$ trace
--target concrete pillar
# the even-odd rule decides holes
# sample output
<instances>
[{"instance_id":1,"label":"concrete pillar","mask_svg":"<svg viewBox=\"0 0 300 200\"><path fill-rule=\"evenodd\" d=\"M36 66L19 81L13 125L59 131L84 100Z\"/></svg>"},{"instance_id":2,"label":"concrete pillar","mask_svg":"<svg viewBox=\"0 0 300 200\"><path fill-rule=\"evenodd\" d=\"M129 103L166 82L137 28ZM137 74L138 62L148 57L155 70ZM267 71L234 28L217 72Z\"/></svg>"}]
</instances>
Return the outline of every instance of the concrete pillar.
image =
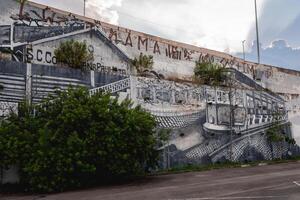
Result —
<instances>
[{"instance_id":1,"label":"concrete pillar","mask_svg":"<svg viewBox=\"0 0 300 200\"><path fill-rule=\"evenodd\" d=\"M187 103L186 101L187 104L191 104L192 100L192 93L189 89L187 92Z\"/></svg>"},{"instance_id":2,"label":"concrete pillar","mask_svg":"<svg viewBox=\"0 0 300 200\"><path fill-rule=\"evenodd\" d=\"M91 70L90 72L91 86L93 89L95 86L95 71Z\"/></svg>"},{"instance_id":3,"label":"concrete pillar","mask_svg":"<svg viewBox=\"0 0 300 200\"><path fill-rule=\"evenodd\" d=\"M155 104L157 100L156 95L156 89L157 88L153 87L151 89L153 97L153 101Z\"/></svg>"},{"instance_id":4,"label":"concrete pillar","mask_svg":"<svg viewBox=\"0 0 300 200\"><path fill-rule=\"evenodd\" d=\"M26 84L26 89L24 90L26 90L25 94L26 98L26 100L30 105L32 102L32 65L31 63L27 63L26 66L26 81L25 86Z\"/></svg>"},{"instance_id":5,"label":"concrete pillar","mask_svg":"<svg viewBox=\"0 0 300 200\"><path fill-rule=\"evenodd\" d=\"M175 91L173 88L171 91L171 102L169 103L174 104L176 103L175 95Z\"/></svg>"},{"instance_id":6,"label":"concrete pillar","mask_svg":"<svg viewBox=\"0 0 300 200\"><path fill-rule=\"evenodd\" d=\"M0 183L3 184L15 184L19 183L20 179L18 171L19 171L19 168L16 166L9 166L9 168L5 170L6 169L1 169L2 171L2 176L0 181L1 181Z\"/></svg>"},{"instance_id":7,"label":"concrete pillar","mask_svg":"<svg viewBox=\"0 0 300 200\"><path fill-rule=\"evenodd\" d=\"M184 92L185 105L186 104L190 103L189 102L188 95L188 91L186 89Z\"/></svg>"},{"instance_id":8,"label":"concrete pillar","mask_svg":"<svg viewBox=\"0 0 300 200\"><path fill-rule=\"evenodd\" d=\"M137 86L136 88L137 84L137 77L135 76L130 76L130 93L129 95L131 100L133 101L134 105L137 105Z\"/></svg>"}]
</instances>

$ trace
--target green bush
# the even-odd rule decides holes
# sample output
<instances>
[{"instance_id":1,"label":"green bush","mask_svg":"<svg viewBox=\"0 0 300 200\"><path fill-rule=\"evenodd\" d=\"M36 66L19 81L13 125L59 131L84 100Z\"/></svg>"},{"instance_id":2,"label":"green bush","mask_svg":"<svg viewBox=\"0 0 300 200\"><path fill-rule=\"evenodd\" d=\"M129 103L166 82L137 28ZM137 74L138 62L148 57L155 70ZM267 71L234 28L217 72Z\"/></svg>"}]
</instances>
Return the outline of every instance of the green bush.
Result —
<instances>
[{"instance_id":1,"label":"green bush","mask_svg":"<svg viewBox=\"0 0 300 200\"><path fill-rule=\"evenodd\" d=\"M82 88L76 89L69 88L67 92L58 92L57 97L53 98L49 97L41 106L32 107L25 104L20 106L18 115L13 114L0 124L0 167L7 167L13 165L19 166L22 185L27 185L29 190L43 192L61 191L72 188L103 182L142 175L147 169L156 167L158 157L158 153L156 149L157 141L155 134L155 121L151 115L138 107L133 108L130 101L126 100L121 103L107 95L99 93L90 97L87 89Z\"/></svg>"},{"instance_id":2,"label":"green bush","mask_svg":"<svg viewBox=\"0 0 300 200\"><path fill-rule=\"evenodd\" d=\"M287 141L287 139L285 139L290 137L285 137L284 134L283 130L285 126L280 123L280 118L282 114L278 112L276 112L272 114L274 121L271 127L267 129L266 134L269 141L272 142L279 143L277 142L282 142L286 141L286 142L291 141L289 140Z\"/></svg>"},{"instance_id":3,"label":"green bush","mask_svg":"<svg viewBox=\"0 0 300 200\"><path fill-rule=\"evenodd\" d=\"M201 84L216 86L220 85L225 79L225 72L227 72L227 69L226 69L220 65L215 63L205 62L196 62L196 65L194 69L194 77L195 81Z\"/></svg>"},{"instance_id":4,"label":"green bush","mask_svg":"<svg viewBox=\"0 0 300 200\"><path fill-rule=\"evenodd\" d=\"M146 70L152 70L154 64L153 60L153 56L151 56L143 55L141 52L139 56L140 57L134 58L135 59L131 60L131 64L137 71L138 75L140 75Z\"/></svg>"},{"instance_id":5,"label":"green bush","mask_svg":"<svg viewBox=\"0 0 300 200\"><path fill-rule=\"evenodd\" d=\"M85 68L87 62L89 62L93 60L93 54L88 51L87 44L84 42L76 41L72 39L73 40L69 40L61 42L59 46L54 52L56 59L57 57L57 62L68 66L74 68L83 70L87 70L86 66Z\"/></svg>"}]
</instances>

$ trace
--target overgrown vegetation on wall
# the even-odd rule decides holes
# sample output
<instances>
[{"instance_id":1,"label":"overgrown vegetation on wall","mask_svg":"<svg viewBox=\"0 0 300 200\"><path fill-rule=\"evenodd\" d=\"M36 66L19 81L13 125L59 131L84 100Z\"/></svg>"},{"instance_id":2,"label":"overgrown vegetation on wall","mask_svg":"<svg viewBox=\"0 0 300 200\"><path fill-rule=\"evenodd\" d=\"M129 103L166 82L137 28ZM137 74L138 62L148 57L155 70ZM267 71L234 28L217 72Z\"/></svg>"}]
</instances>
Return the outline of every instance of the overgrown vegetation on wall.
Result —
<instances>
[{"instance_id":1,"label":"overgrown vegetation on wall","mask_svg":"<svg viewBox=\"0 0 300 200\"><path fill-rule=\"evenodd\" d=\"M153 56L144 55L141 53L138 58L134 58L131 62L131 64L137 71L138 75L142 75L145 71L149 71L152 70L154 62L153 60Z\"/></svg>"},{"instance_id":2,"label":"overgrown vegetation on wall","mask_svg":"<svg viewBox=\"0 0 300 200\"><path fill-rule=\"evenodd\" d=\"M109 95L97 94L90 97L88 90L83 88L78 89L70 89L65 92L58 92L58 96L54 98L48 98L42 105L33 107L25 104L20 105L18 115L12 114L6 120L1 122L0 131L0 167L18 166L22 185L26 185L28 190L46 192L59 191L111 180L117 180L142 175L150 168L156 168L158 153L156 149L158 139L155 133L156 122L151 115L138 107L132 108L132 104L128 99L120 103L115 99L111 99Z\"/></svg>"},{"instance_id":3,"label":"overgrown vegetation on wall","mask_svg":"<svg viewBox=\"0 0 300 200\"><path fill-rule=\"evenodd\" d=\"M219 65L219 64L207 62L196 62L196 65L194 69L194 80L200 84L204 84L208 85L217 86L221 84L224 81L226 69Z\"/></svg>"},{"instance_id":4,"label":"overgrown vegetation on wall","mask_svg":"<svg viewBox=\"0 0 300 200\"><path fill-rule=\"evenodd\" d=\"M276 112L274 113L273 114L273 122L272 126L268 129L267 128L266 134L268 139L271 144L274 143L275 143L280 146L279 147L281 155L282 157L283 151L283 146L285 142L289 144L290 145L295 145L296 143L296 141L292 138L289 137L284 131L285 126L288 126L289 129L290 123L283 125L281 122L280 118L282 114L280 112Z\"/></svg>"},{"instance_id":5,"label":"overgrown vegetation on wall","mask_svg":"<svg viewBox=\"0 0 300 200\"><path fill-rule=\"evenodd\" d=\"M270 142L284 142L284 141L289 143L290 144L294 144L296 143L294 139L289 138L284 132L284 126L285 125L281 124L280 118L282 114L278 112L276 112L272 115L273 117L273 122L272 126L268 129L266 133L267 133L268 138Z\"/></svg>"},{"instance_id":6,"label":"overgrown vegetation on wall","mask_svg":"<svg viewBox=\"0 0 300 200\"><path fill-rule=\"evenodd\" d=\"M56 58L57 58L57 62L67 66L70 67L78 69L85 70L84 66L87 66L84 64L93 60L93 54L89 52L87 46L85 42L76 41L72 39L73 40L68 40L60 43L59 47L56 49L54 53Z\"/></svg>"}]
</instances>

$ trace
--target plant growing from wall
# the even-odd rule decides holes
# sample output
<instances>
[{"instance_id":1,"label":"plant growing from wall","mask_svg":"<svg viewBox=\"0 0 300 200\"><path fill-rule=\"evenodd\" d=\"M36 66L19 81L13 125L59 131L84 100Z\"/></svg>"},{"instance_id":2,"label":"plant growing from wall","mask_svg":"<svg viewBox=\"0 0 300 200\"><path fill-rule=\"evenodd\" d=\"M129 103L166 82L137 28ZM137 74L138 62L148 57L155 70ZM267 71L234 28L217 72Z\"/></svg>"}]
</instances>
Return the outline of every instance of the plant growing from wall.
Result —
<instances>
[{"instance_id":1,"label":"plant growing from wall","mask_svg":"<svg viewBox=\"0 0 300 200\"><path fill-rule=\"evenodd\" d=\"M271 127L266 131L269 141L274 142L280 142L284 140L285 138L282 133L283 127L284 126L280 123L280 119L281 115L279 112L274 112L272 115L273 119L273 123Z\"/></svg>"},{"instance_id":2,"label":"plant growing from wall","mask_svg":"<svg viewBox=\"0 0 300 200\"><path fill-rule=\"evenodd\" d=\"M7 167L13 165L19 165L22 185L26 185L29 190L42 192L61 191L72 188L108 181L143 175L147 169L156 167L158 156L157 145L158 139L155 131L156 123L152 116L138 107L132 108L132 104L128 99L119 104L117 99L113 99L108 95L99 93L90 97L88 90L83 88L70 89L66 92L58 92L55 98L49 98L40 106L31 106L24 104L20 105L18 115L13 114L0 124L0 167Z\"/></svg>"},{"instance_id":3,"label":"plant growing from wall","mask_svg":"<svg viewBox=\"0 0 300 200\"><path fill-rule=\"evenodd\" d=\"M284 129L284 125L282 124L281 123L280 119L282 115L280 112L276 112L272 114L274 120L272 126L268 129L267 129L266 133L268 140L272 143L276 143L280 145L280 151L282 156L283 143L286 142L291 145L293 145L296 143L294 139L284 135L285 134L283 130Z\"/></svg>"},{"instance_id":4,"label":"plant growing from wall","mask_svg":"<svg viewBox=\"0 0 300 200\"><path fill-rule=\"evenodd\" d=\"M218 86L222 83L224 82L225 77L224 75L227 70L223 67L218 64L209 62L196 62L196 65L194 69L194 78L198 83L203 84L214 86Z\"/></svg>"},{"instance_id":5,"label":"plant growing from wall","mask_svg":"<svg viewBox=\"0 0 300 200\"><path fill-rule=\"evenodd\" d=\"M291 145L295 145L296 143L295 139L291 138L290 138L286 136L285 138L285 142L286 142Z\"/></svg>"},{"instance_id":6,"label":"plant growing from wall","mask_svg":"<svg viewBox=\"0 0 300 200\"><path fill-rule=\"evenodd\" d=\"M230 161L232 158L232 143L234 128L233 130L235 115L234 117L234 112L236 108L233 104L233 95L235 91L234 89L236 85L237 82L230 70L223 67L219 64L210 62L196 62L196 65L194 69L194 79L197 83L206 85L213 86L215 90L216 90L218 86L222 86L226 87L222 89L228 89L229 109L229 118L230 140L230 144L231 142L230 149Z\"/></svg>"},{"instance_id":7,"label":"plant growing from wall","mask_svg":"<svg viewBox=\"0 0 300 200\"><path fill-rule=\"evenodd\" d=\"M84 64L93 60L93 54L88 51L87 46L85 42L76 41L72 39L60 43L59 47L56 49L54 53L56 58L57 58L57 62L58 62L69 67L75 68L77 69L86 70L84 66L87 66Z\"/></svg>"},{"instance_id":8,"label":"plant growing from wall","mask_svg":"<svg viewBox=\"0 0 300 200\"><path fill-rule=\"evenodd\" d=\"M141 53L138 58L133 58L135 59L131 60L131 64L137 71L138 75L142 75L143 73L143 72L152 70L154 62L153 61L153 56L149 55L148 57L148 55L144 55Z\"/></svg>"}]
</instances>

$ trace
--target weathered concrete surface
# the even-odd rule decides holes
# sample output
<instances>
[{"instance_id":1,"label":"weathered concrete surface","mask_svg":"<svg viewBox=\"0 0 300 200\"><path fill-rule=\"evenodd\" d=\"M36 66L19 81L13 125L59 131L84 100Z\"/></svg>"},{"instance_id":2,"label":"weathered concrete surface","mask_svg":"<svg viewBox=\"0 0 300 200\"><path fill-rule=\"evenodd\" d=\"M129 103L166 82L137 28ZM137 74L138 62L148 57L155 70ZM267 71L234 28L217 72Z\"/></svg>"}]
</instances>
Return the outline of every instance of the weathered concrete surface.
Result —
<instances>
[{"instance_id":1,"label":"weathered concrete surface","mask_svg":"<svg viewBox=\"0 0 300 200\"><path fill-rule=\"evenodd\" d=\"M272 199L293 200L300 199L300 162L267 166L259 166L250 168L228 169L216 170L204 172L199 172L151 177L145 180L129 184L116 186L98 188L84 191L71 192L41 197L37 196L15 196L5 197L0 195L0 199L7 200L31 200L35 199L46 200L113 200L117 199L121 200L145 200L174 199L178 200L183 199L191 199L195 200L208 199Z\"/></svg>"}]
</instances>

